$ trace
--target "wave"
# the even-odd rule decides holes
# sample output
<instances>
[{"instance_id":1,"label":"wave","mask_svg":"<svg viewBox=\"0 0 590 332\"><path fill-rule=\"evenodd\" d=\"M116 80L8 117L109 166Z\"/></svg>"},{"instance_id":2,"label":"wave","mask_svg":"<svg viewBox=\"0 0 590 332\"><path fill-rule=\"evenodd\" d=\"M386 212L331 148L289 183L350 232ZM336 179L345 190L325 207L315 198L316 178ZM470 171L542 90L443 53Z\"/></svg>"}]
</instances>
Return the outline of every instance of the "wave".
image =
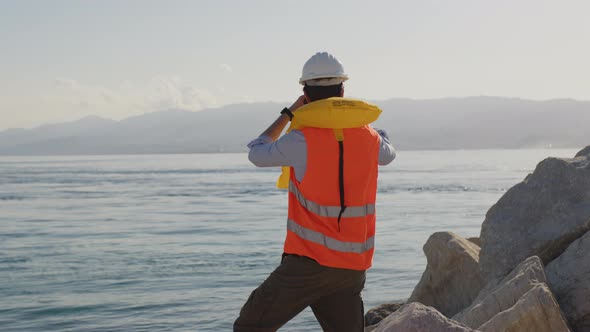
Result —
<instances>
[{"instance_id":1,"label":"wave","mask_svg":"<svg viewBox=\"0 0 590 332\"><path fill-rule=\"evenodd\" d=\"M8 195L4 195L0 194L0 201L18 201L27 199L28 197L21 196L9 194Z\"/></svg>"},{"instance_id":2,"label":"wave","mask_svg":"<svg viewBox=\"0 0 590 332\"><path fill-rule=\"evenodd\" d=\"M31 261L31 258L22 256L19 256L15 257L0 257L0 264L12 264L25 263Z\"/></svg>"},{"instance_id":3,"label":"wave","mask_svg":"<svg viewBox=\"0 0 590 332\"><path fill-rule=\"evenodd\" d=\"M23 319L37 319L47 317L54 317L58 316L79 314L84 313L88 313L99 312L105 310L107 310L111 307L107 304L98 304L96 305L83 305L71 306L41 307L37 307L31 308L27 310L22 310Z\"/></svg>"},{"instance_id":4,"label":"wave","mask_svg":"<svg viewBox=\"0 0 590 332\"><path fill-rule=\"evenodd\" d=\"M442 185L432 184L434 185L416 186L395 186L391 185L381 186L377 189L379 193L397 193L404 192L417 193L430 192L434 193L449 192L502 192L506 190L505 188L476 187L463 185L459 184L446 184Z\"/></svg>"},{"instance_id":5,"label":"wave","mask_svg":"<svg viewBox=\"0 0 590 332\"><path fill-rule=\"evenodd\" d=\"M244 173L261 173L272 172L277 173L276 168L272 169L256 168L210 168L206 169L173 169L151 170L152 169L118 170L77 169L69 170L47 169L29 170L20 170L16 177L22 177L25 175L62 175L66 174L73 175L136 175L169 174L193 175L204 174L221 174Z\"/></svg>"}]
</instances>

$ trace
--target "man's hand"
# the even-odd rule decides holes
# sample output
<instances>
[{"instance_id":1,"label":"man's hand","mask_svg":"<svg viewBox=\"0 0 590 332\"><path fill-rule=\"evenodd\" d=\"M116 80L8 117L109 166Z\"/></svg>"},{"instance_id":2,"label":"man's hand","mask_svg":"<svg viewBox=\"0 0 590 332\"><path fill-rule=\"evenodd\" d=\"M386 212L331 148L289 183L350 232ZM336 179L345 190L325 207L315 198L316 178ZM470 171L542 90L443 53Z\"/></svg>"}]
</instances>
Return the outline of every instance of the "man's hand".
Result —
<instances>
[{"instance_id":1,"label":"man's hand","mask_svg":"<svg viewBox=\"0 0 590 332\"><path fill-rule=\"evenodd\" d=\"M294 112L299 108L305 104L305 97L304 95L300 95L297 100L293 103L291 107L289 107L290 111L293 112Z\"/></svg>"},{"instance_id":2,"label":"man's hand","mask_svg":"<svg viewBox=\"0 0 590 332\"><path fill-rule=\"evenodd\" d=\"M288 115L282 113L281 116L262 133L261 136L266 136L270 137L273 141L277 140L283 130L289 122L290 119ZM299 108L304 105L305 101L305 96L301 95L292 105L289 109L291 112L295 112Z\"/></svg>"}]
</instances>

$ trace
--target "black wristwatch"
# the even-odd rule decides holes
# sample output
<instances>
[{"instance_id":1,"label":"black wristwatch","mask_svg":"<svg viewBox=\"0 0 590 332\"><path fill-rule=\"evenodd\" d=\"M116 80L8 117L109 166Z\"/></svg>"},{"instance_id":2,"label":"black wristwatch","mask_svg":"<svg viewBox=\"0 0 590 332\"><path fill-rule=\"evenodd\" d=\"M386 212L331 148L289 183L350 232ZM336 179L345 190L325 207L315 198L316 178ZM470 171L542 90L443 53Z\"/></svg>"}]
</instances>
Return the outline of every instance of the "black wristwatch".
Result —
<instances>
[{"instance_id":1,"label":"black wristwatch","mask_svg":"<svg viewBox=\"0 0 590 332\"><path fill-rule=\"evenodd\" d=\"M281 110L280 114L285 114L289 116L290 120L292 120L294 116L294 115L289 108L286 107L282 110Z\"/></svg>"}]
</instances>

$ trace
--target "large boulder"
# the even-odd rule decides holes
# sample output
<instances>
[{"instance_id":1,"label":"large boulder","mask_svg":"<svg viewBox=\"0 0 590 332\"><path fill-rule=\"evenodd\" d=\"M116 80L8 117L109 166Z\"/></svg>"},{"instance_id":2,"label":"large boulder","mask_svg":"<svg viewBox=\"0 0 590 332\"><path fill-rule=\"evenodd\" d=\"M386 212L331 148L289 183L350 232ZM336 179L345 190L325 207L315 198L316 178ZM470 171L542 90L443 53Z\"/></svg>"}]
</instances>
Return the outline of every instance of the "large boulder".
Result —
<instances>
[{"instance_id":1,"label":"large boulder","mask_svg":"<svg viewBox=\"0 0 590 332\"><path fill-rule=\"evenodd\" d=\"M479 247L473 243L450 232L438 232L431 235L423 248L425 254L427 258L427 267L420 280L407 302L418 302L435 308L449 318L467 306L474 300L484 284L484 280L480 275L478 264Z\"/></svg>"},{"instance_id":2,"label":"large boulder","mask_svg":"<svg viewBox=\"0 0 590 332\"><path fill-rule=\"evenodd\" d=\"M537 255L546 264L561 254L569 244L581 236L590 229L590 149L586 148L578 153L577 158L569 159L548 158L538 164L533 173L526 177L524 181L509 189L497 203L489 210L483 223L480 238L481 242L480 265L483 276L488 281L499 280L527 257Z\"/></svg>"},{"instance_id":3,"label":"large boulder","mask_svg":"<svg viewBox=\"0 0 590 332\"><path fill-rule=\"evenodd\" d=\"M570 331L555 299L546 284L537 284L519 299L514 306L497 314L490 320L477 329L486 332L496 332L500 331L509 332L529 331L542 332L566 332Z\"/></svg>"},{"instance_id":4,"label":"large boulder","mask_svg":"<svg viewBox=\"0 0 590 332\"><path fill-rule=\"evenodd\" d=\"M370 327L365 329L366 332L370 331L377 332L470 332L475 330L464 326L446 317L435 309L419 303L411 303L403 306L398 310L384 319L381 323L376 326Z\"/></svg>"},{"instance_id":5,"label":"large boulder","mask_svg":"<svg viewBox=\"0 0 590 332\"><path fill-rule=\"evenodd\" d=\"M479 294L472 304L452 318L472 328L478 328L497 314L513 307L520 298L535 286L541 283L546 283L546 279L541 260L536 256L531 256L520 264L507 276L498 284L487 285Z\"/></svg>"},{"instance_id":6,"label":"large boulder","mask_svg":"<svg viewBox=\"0 0 590 332\"><path fill-rule=\"evenodd\" d=\"M405 303L401 302L394 302L392 303L388 303L380 305L371 309L366 313L364 318L365 322L365 326L369 326L374 325L378 323L386 317L397 310Z\"/></svg>"},{"instance_id":7,"label":"large boulder","mask_svg":"<svg viewBox=\"0 0 590 332\"><path fill-rule=\"evenodd\" d=\"M471 238L467 238L467 240L475 244L479 247L481 247L481 242L479 238L480 237L469 237Z\"/></svg>"},{"instance_id":8,"label":"large boulder","mask_svg":"<svg viewBox=\"0 0 590 332\"><path fill-rule=\"evenodd\" d=\"M572 243L562 255L547 265L546 270L548 282L574 331L590 331L590 231L584 235L584 236Z\"/></svg>"},{"instance_id":9,"label":"large boulder","mask_svg":"<svg viewBox=\"0 0 590 332\"><path fill-rule=\"evenodd\" d=\"M575 156L576 157L581 157L590 155L590 146L586 146L585 148L578 152Z\"/></svg>"}]
</instances>

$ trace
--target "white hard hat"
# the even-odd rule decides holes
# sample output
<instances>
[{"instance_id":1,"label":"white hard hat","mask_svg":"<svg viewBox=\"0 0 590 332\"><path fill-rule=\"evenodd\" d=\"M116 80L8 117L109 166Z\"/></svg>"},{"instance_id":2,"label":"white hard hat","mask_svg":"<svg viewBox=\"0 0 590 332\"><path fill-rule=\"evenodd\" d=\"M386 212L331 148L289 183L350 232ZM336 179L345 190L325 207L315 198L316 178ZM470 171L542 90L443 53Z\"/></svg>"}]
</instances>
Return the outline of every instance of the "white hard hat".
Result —
<instances>
[{"instance_id":1,"label":"white hard hat","mask_svg":"<svg viewBox=\"0 0 590 332\"><path fill-rule=\"evenodd\" d=\"M305 85L305 82L312 83L308 85L333 85L341 83L347 80L348 76L344 71L343 64L332 55L326 52L318 52L309 59L304 65L302 71L302 75L299 81L300 84Z\"/></svg>"}]
</instances>

